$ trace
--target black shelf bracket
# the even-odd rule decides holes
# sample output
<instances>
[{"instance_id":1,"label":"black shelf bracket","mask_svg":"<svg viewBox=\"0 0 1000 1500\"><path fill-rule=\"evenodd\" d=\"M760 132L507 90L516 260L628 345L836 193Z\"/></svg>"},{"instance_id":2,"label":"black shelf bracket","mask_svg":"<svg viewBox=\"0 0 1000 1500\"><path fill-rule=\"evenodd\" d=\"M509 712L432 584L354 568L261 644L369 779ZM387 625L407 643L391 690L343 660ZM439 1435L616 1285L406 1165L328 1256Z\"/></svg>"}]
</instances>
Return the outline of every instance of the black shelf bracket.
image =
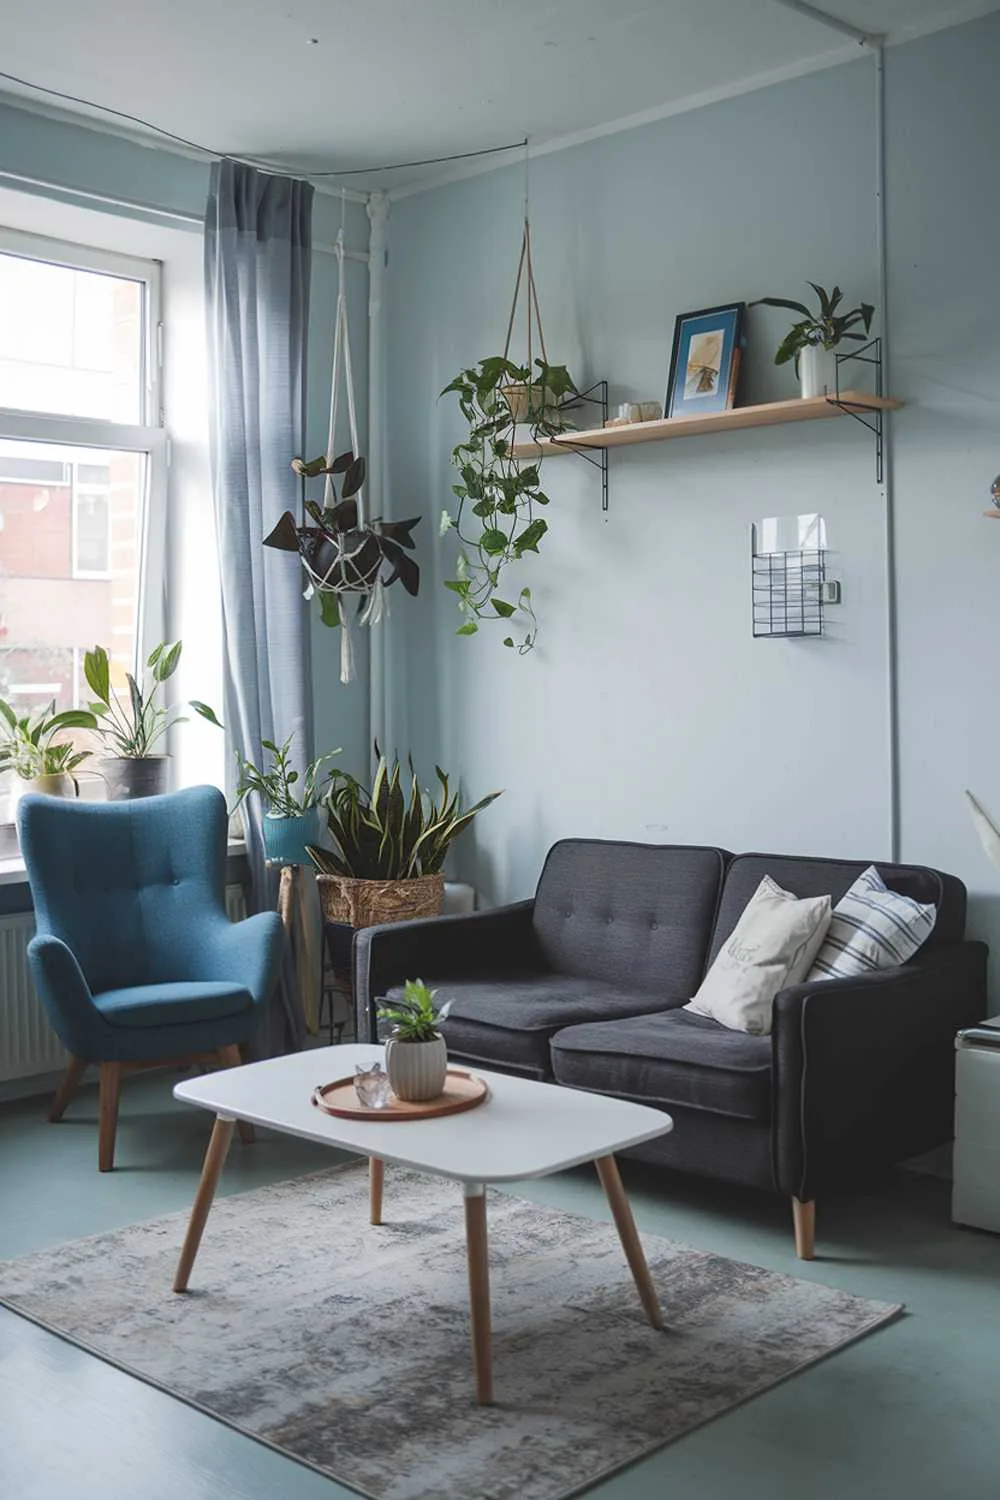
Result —
<instances>
[{"instance_id":1,"label":"black shelf bracket","mask_svg":"<svg viewBox=\"0 0 1000 1500\"><path fill-rule=\"evenodd\" d=\"M827 395L827 401L858 421L876 436L876 484L882 485L884 477L884 409L880 406L867 406L861 401L845 403L841 395L841 366L850 361L859 361L875 368L876 396L881 400L884 394L883 381L882 342L880 337L875 337L854 353L839 354L835 352L836 371L834 395Z\"/></svg>"},{"instance_id":2,"label":"black shelf bracket","mask_svg":"<svg viewBox=\"0 0 1000 1500\"><path fill-rule=\"evenodd\" d=\"M598 449L582 445L575 445L571 435L550 437L550 442L555 446L565 447L601 472L602 513L609 510L609 490L608 477L609 457L607 448ZM608 384L606 380L602 380L575 394L560 404L559 410L564 411L572 410L582 404L598 406L601 410L601 428L605 428L608 418Z\"/></svg>"}]
</instances>

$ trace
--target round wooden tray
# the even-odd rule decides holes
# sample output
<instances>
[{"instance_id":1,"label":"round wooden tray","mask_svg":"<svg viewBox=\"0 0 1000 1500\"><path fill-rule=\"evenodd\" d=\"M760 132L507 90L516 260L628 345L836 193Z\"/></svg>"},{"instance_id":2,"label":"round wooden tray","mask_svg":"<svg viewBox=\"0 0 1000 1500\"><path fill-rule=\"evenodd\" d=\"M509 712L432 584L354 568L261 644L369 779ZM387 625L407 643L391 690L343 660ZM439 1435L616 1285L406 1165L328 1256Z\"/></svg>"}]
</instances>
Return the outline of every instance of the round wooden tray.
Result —
<instances>
[{"instance_id":1,"label":"round wooden tray","mask_svg":"<svg viewBox=\"0 0 1000 1500\"><path fill-rule=\"evenodd\" d=\"M391 1094L386 1105L380 1109L361 1106L355 1092L353 1075L337 1079L314 1090L311 1102L324 1112L337 1117L371 1122L425 1119L466 1111L484 1102L489 1096L488 1086L483 1079L465 1070L448 1068L444 1092L431 1100L416 1102L401 1101Z\"/></svg>"}]
</instances>

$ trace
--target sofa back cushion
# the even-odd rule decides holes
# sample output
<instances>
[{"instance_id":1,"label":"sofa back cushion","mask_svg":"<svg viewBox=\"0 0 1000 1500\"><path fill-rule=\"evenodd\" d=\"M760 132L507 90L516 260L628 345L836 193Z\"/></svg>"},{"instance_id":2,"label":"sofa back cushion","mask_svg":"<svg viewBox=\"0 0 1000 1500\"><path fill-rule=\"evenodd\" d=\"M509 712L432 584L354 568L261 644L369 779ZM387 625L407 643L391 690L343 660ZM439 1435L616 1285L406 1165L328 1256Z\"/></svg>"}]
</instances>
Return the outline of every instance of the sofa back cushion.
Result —
<instances>
[{"instance_id":1,"label":"sofa back cushion","mask_svg":"<svg viewBox=\"0 0 1000 1500\"><path fill-rule=\"evenodd\" d=\"M799 898L830 894L834 907L871 862L751 853L738 855L728 865L707 961L711 964L765 875ZM876 861L876 867L889 889L936 907L938 915L927 946L960 941L964 935L966 908L966 889L959 879L927 867L903 865Z\"/></svg>"},{"instance_id":2,"label":"sofa back cushion","mask_svg":"<svg viewBox=\"0 0 1000 1500\"><path fill-rule=\"evenodd\" d=\"M547 857L537 888L533 918L536 937L544 960L555 971L662 994L665 1005L682 1004L693 995L700 981L729 855L721 849L695 846L662 846L594 840L564 840L553 846Z\"/></svg>"}]
</instances>

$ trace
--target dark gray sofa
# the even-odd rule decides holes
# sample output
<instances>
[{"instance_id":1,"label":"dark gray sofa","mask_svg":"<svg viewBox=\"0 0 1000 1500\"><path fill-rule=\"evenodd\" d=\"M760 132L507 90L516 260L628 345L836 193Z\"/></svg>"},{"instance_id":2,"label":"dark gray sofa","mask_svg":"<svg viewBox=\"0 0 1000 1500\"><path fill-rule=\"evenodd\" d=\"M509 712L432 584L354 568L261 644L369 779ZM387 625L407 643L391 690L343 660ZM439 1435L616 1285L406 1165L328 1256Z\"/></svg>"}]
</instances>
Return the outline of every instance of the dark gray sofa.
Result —
<instances>
[{"instance_id":1,"label":"dark gray sofa","mask_svg":"<svg viewBox=\"0 0 1000 1500\"><path fill-rule=\"evenodd\" d=\"M937 906L935 930L908 964L861 978L796 985L776 997L771 1036L750 1036L683 1010L765 873L799 897L830 894L835 904L870 862L732 853L718 848L565 840L550 849L533 899L486 912L370 928L357 933L354 950L358 1036L375 1038L375 1004L407 978L422 977L452 1009L443 1027L453 1058L661 1107L673 1116L675 1131L633 1153L675 1168L775 1191L792 1198L798 1251L811 1256L815 1198L849 1188L876 1169L929 1149L952 1136L954 1032L987 1014L985 944L964 940L966 892L960 880L932 869L875 862L889 887Z\"/></svg>"}]
</instances>

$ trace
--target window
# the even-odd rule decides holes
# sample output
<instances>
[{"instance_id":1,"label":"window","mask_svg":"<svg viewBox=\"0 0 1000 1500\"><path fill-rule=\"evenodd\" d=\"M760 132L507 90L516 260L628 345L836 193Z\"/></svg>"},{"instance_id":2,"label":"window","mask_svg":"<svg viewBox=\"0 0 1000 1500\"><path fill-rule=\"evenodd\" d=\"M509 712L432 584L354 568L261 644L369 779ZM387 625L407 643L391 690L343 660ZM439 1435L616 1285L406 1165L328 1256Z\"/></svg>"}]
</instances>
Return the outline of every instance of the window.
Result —
<instances>
[{"instance_id":1,"label":"window","mask_svg":"<svg viewBox=\"0 0 1000 1500\"><path fill-rule=\"evenodd\" d=\"M154 353L159 316L158 264L0 230L0 694L20 711L77 706L89 700L82 674L83 653L98 642L108 648L119 687L124 693L144 635L160 637L160 620L144 620L143 572L152 561L162 571L162 557L151 559L161 527L149 523L164 507L166 442L159 402L158 365ZM0 821L7 797L0 795Z\"/></svg>"}]
</instances>

